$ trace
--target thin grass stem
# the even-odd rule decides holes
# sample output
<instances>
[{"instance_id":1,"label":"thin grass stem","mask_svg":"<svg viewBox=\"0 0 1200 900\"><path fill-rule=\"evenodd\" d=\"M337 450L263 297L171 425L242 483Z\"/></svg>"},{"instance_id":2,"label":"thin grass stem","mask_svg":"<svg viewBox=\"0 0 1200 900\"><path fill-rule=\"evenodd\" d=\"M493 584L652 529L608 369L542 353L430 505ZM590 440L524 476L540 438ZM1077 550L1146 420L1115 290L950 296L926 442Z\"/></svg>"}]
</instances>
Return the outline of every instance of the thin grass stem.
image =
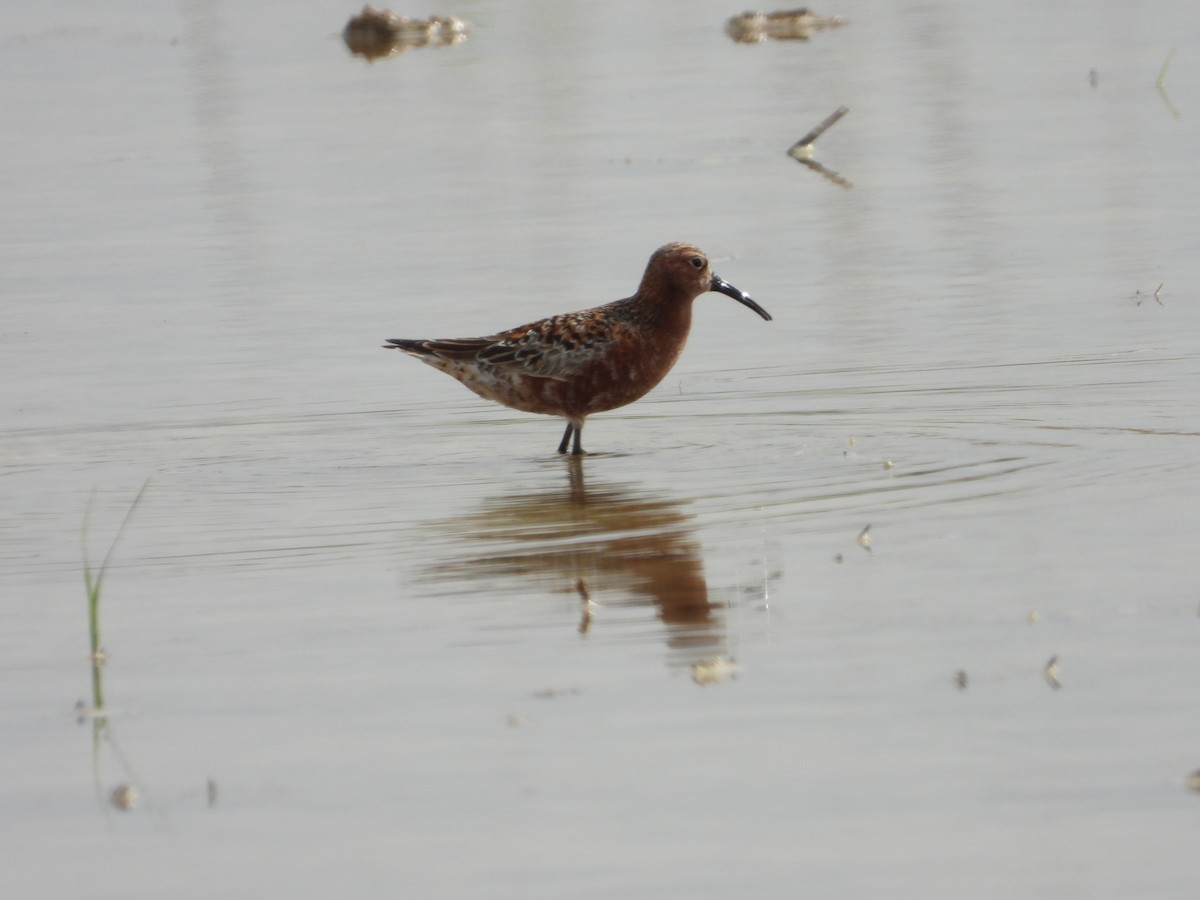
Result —
<instances>
[{"instance_id":1,"label":"thin grass stem","mask_svg":"<svg viewBox=\"0 0 1200 900\"><path fill-rule=\"evenodd\" d=\"M103 661L103 652L100 645L99 622L99 609L103 580L115 550L131 519L134 512L139 505L151 481L151 476L148 476L127 510L121 523L98 570L93 571L88 550L87 541L94 492L89 499L85 514L82 533L83 566L88 606L89 635L91 655L94 666ZM103 708L98 695L95 699L97 709ZM99 693L94 690L94 695Z\"/></svg>"}]
</instances>

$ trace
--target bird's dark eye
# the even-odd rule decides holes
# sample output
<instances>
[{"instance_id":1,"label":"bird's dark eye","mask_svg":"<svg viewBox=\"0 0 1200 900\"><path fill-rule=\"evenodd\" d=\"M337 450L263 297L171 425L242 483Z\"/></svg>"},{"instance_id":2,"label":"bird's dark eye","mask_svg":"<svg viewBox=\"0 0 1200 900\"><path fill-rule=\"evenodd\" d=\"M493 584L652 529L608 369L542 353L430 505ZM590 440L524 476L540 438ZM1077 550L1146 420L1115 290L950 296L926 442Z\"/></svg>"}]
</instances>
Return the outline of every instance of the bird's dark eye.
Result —
<instances>
[{"instance_id":1,"label":"bird's dark eye","mask_svg":"<svg viewBox=\"0 0 1200 900\"><path fill-rule=\"evenodd\" d=\"M690 260L690 264L697 269L704 269L705 261L700 257L692 257Z\"/></svg>"}]
</instances>

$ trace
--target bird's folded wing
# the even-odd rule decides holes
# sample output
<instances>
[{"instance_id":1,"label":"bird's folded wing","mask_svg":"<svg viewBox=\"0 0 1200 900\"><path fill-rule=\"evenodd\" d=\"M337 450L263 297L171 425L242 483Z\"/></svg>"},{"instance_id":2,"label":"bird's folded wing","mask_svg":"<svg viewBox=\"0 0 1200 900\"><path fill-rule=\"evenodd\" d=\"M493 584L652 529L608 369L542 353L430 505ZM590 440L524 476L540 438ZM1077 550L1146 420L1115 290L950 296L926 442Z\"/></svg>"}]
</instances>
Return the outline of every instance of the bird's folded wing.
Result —
<instances>
[{"instance_id":1,"label":"bird's folded wing","mask_svg":"<svg viewBox=\"0 0 1200 900\"><path fill-rule=\"evenodd\" d=\"M605 355L614 338L613 328L597 323L589 311L553 317L505 332L481 338L411 340L393 339L388 344L417 356L436 357L447 361L480 362L527 376L566 381L581 372L596 359Z\"/></svg>"},{"instance_id":2,"label":"bird's folded wing","mask_svg":"<svg viewBox=\"0 0 1200 900\"><path fill-rule=\"evenodd\" d=\"M598 346L569 349L561 345L523 338L507 338L495 342L478 352L476 359L499 367L518 371L527 376L563 380L567 380L581 371L603 351Z\"/></svg>"}]
</instances>

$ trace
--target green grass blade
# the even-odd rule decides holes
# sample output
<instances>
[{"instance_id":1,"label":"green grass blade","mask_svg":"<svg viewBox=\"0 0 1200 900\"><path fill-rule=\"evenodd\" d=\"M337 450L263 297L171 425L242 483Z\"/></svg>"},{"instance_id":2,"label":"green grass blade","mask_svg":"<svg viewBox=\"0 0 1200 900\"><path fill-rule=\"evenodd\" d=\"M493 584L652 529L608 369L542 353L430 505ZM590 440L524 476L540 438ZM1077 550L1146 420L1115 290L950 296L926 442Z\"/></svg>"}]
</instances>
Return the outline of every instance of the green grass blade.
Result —
<instances>
[{"instance_id":1,"label":"green grass blade","mask_svg":"<svg viewBox=\"0 0 1200 900\"><path fill-rule=\"evenodd\" d=\"M90 648L93 661L98 661L100 652L99 625L99 607L102 583L114 552L134 513L142 500L152 478L148 476L127 510L123 519L98 570L93 571L87 545L87 539L94 493L89 499L85 512L82 537L83 567L88 606Z\"/></svg>"}]
</instances>

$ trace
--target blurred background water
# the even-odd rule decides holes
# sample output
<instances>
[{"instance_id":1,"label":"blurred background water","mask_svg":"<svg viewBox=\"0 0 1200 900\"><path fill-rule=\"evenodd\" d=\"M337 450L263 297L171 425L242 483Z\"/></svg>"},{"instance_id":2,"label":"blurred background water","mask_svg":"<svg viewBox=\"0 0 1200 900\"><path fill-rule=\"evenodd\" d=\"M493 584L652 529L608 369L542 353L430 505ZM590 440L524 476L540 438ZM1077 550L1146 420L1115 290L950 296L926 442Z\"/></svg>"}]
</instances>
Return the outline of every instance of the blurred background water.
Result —
<instances>
[{"instance_id":1,"label":"blurred background water","mask_svg":"<svg viewBox=\"0 0 1200 900\"><path fill-rule=\"evenodd\" d=\"M195 2L67 4L0 9L0 178L8 214L0 220L0 411L0 624L5 896L584 896L1190 896L1197 877L1198 799L1184 781L1200 765L1198 513L1200 198L1195 173L1200 22L1190 3L1016 5L935 2L818 7L849 22L801 41L732 42L722 24L742 9L704 3L485 4L396 11L458 15L473 24L467 40L368 62L349 54L339 35L354 6ZM692 240L776 318L769 325L717 294L698 299L692 339L677 369L644 401L589 421L589 456L575 465L554 455L561 424L491 406L436 372L379 349L382 338L472 336L631 294L652 249L670 240ZM101 600L108 724L76 725L72 704L91 700L80 538L98 564L140 484L152 480L112 561ZM816 159L854 184L845 190L786 156L790 144L842 104L851 111L814 144ZM692 666L717 657L737 677L700 687ZM114 810L109 795L123 784L138 791L133 809ZM1042 675L1057 656L1059 690Z\"/></svg>"}]
</instances>

